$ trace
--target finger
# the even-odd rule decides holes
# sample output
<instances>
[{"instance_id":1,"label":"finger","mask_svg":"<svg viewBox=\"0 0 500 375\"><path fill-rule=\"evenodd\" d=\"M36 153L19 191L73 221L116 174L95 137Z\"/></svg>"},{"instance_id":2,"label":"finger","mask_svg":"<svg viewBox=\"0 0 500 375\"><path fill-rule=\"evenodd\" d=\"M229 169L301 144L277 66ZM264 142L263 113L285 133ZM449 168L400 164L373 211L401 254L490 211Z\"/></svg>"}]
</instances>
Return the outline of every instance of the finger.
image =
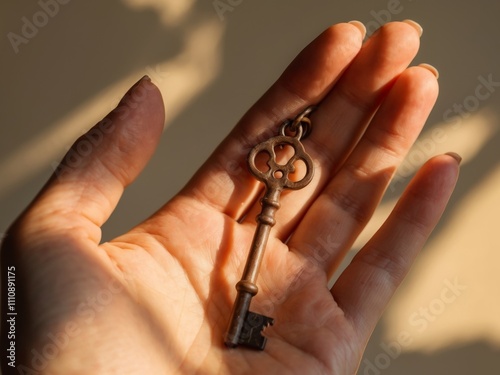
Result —
<instances>
[{"instance_id":1,"label":"finger","mask_svg":"<svg viewBox=\"0 0 500 375\"><path fill-rule=\"evenodd\" d=\"M419 35L413 26L402 22L393 22L382 27L373 37L368 40L343 76L311 116L313 129L311 136L304 141L304 145L315 161L316 167L315 180L304 189L283 196L281 200L282 209L278 212L274 233L282 239L287 238L291 231L295 227L312 200L324 186L350 153L360 136L365 130L375 111L394 83L395 79L407 68L419 49ZM248 216L248 220L252 220L260 208L256 207Z\"/></svg>"},{"instance_id":2,"label":"finger","mask_svg":"<svg viewBox=\"0 0 500 375\"><path fill-rule=\"evenodd\" d=\"M407 273L417 254L423 246L442 214L457 181L460 161L450 154L436 157L426 163L413 179L393 211L380 229L355 257L332 288L331 292L338 305L352 322L360 336L367 339L373 330L379 318L396 289Z\"/></svg>"},{"instance_id":3,"label":"finger","mask_svg":"<svg viewBox=\"0 0 500 375\"><path fill-rule=\"evenodd\" d=\"M70 228L82 228L91 234L92 239L98 242L100 238L100 227L107 219L114 209L126 186L134 180L150 158L158 143L164 125L164 109L160 92L147 76L136 83L126 94L115 109L106 117L76 141L68 152L43 190L31 205L23 219L31 219L30 224L37 223L36 228L32 230L40 230L39 225L51 226L50 216L56 211L61 218L71 216L71 220L66 220L58 224L59 230L66 231Z\"/></svg>"},{"instance_id":4,"label":"finger","mask_svg":"<svg viewBox=\"0 0 500 375\"><path fill-rule=\"evenodd\" d=\"M402 22L391 22L381 27L365 44L355 60L331 93L325 98L320 107L312 116L315 128L310 140L314 145L314 151L320 161L331 169L342 164L349 151L364 131L378 106L396 79L408 66L418 52L421 34L416 30L412 23Z\"/></svg>"},{"instance_id":5,"label":"finger","mask_svg":"<svg viewBox=\"0 0 500 375\"><path fill-rule=\"evenodd\" d=\"M402 161L421 130L435 102L438 92L437 78L427 69L422 67L414 67L406 70L398 79L377 112L370 125L342 167L313 204L290 240L289 245L292 250L305 257L317 256L318 248L321 248L322 255L320 265L328 273L333 272L344 253L353 243L372 215L390 181L394 172Z\"/></svg>"},{"instance_id":6,"label":"finger","mask_svg":"<svg viewBox=\"0 0 500 375\"><path fill-rule=\"evenodd\" d=\"M234 218L239 218L255 198L256 182L246 170L246 157L251 148L261 141L277 134L277 128L284 119L292 117L309 105L320 101L330 89L358 52L362 44L363 37L357 25L349 24L338 24L327 29L300 53L277 81L249 111L194 177L181 193L212 206Z\"/></svg>"}]
</instances>

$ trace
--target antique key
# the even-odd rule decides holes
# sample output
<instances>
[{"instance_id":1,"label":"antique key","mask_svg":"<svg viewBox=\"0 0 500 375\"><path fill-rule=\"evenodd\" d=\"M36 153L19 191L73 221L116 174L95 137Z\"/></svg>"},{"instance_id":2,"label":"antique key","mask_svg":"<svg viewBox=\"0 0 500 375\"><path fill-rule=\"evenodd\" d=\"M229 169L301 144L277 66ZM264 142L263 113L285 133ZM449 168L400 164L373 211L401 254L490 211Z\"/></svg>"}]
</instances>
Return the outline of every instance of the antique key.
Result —
<instances>
[{"instance_id":1,"label":"antique key","mask_svg":"<svg viewBox=\"0 0 500 375\"><path fill-rule=\"evenodd\" d=\"M263 350L267 340L261 333L266 326L274 324L274 319L266 316L249 311L251 299L258 291L256 281L267 242L271 229L275 222L274 216L280 206L279 201L281 193L284 189L291 189L295 190L303 188L312 180L314 171L311 157L306 153L300 139L310 131L311 120L307 117L314 107L309 107L292 121L287 119L280 128L280 135L271 138L255 146L250 152L248 158L248 166L252 174L259 180L265 184L266 190L261 201L262 209L256 220L258 224L252 242L241 280L236 284L237 296L233 306L229 324L224 339L226 346L231 347L242 345L257 349ZM286 146L293 149L293 154L285 164L278 164L276 150ZM306 170L305 175L298 181L292 181L289 177L296 169L294 163L300 160L304 163ZM264 171L259 170L256 165L256 156L262 153L267 153L269 157L267 164L268 170ZM287 130L295 135L286 135Z\"/></svg>"}]
</instances>

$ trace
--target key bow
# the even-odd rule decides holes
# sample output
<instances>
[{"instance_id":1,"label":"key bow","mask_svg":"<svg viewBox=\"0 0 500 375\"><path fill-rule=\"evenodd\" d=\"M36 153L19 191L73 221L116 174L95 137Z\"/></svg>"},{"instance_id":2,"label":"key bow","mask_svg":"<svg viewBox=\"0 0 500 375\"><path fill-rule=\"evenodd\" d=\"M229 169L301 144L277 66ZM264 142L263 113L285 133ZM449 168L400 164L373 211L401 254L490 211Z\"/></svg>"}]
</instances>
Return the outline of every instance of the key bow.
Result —
<instances>
[{"instance_id":1,"label":"key bow","mask_svg":"<svg viewBox=\"0 0 500 375\"><path fill-rule=\"evenodd\" d=\"M255 146L250 152L248 158L248 165L251 172L256 178L265 184L268 189L281 189L286 188L296 190L303 188L312 180L314 173L313 162L310 156L306 152L298 137L294 137L282 135L271 138ZM294 153L284 165L277 162L276 147L284 146L289 144L293 149ZM298 181L294 181L290 180L289 175L295 172L295 167L294 163L299 160L303 161L306 167L306 174ZM266 165L270 168L266 171L261 171L256 165L255 160L257 155L262 152L268 153L269 158Z\"/></svg>"}]
</instances>

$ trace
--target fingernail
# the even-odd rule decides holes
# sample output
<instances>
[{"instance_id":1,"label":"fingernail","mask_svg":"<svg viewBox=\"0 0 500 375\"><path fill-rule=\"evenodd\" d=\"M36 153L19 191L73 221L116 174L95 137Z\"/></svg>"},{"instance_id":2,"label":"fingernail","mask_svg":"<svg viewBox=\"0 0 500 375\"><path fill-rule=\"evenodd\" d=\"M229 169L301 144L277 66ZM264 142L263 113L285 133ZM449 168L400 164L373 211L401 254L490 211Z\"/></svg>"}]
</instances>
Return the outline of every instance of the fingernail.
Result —
<instances>
[{"instance_id":1,"label":"fingernail","mask_svg":"<svg viewBox=\"0 0 500 375\"><path fill-rule=\"evenodd\" d=\"M406 23L411 26L415 28L419 35L421 37L423 33L423 29L421 25L418 23L412 20L406 19L408 20L401 21L405 23Z\"/></svg>"},{"instance_id":2,"label":"fingernail","mask_svg":"<svg viewBox=\"0 0 500 375\"><path fill-rule=\"evenodd\" d=\"M355 20L348 22L350 24L358 28L361 33L362 37L363 40L366 36L367 30L365 26L362 22Z\"/></svg>"},{"instance_id":3,"label":"fingernail","mask_svg":"<svg viewBox=\"0 0 500 375\"><path fill-rule=\"evenodd\" d=\"M151 78L147 75L145 75L142 77L130 87L120 100L118 106L125 105L123 104L128 105L127 103L131 100L135 103L134 105L138 105L136 103L138 98L134 98L134 96L137 96L135 91L144 81L148 81L151 82ZM142 90L139 96L142 96Z\"/></svg>"},{"instance_id":4,"label":"fingernail","mask_svg":"<svg viewBox=\"0 0 500 375\"><path fill-rule=\"evenodd\" d=\"M145 75L138 80L135 85L136 85L143 81L151 81L151 79L147 74Z\"/></svg>"},{"instance_id":5,"label":"fingernail","mask_svg":"<svg viewBox=\"0 0 500 375\"><path fill-rule=\"evenodd\" d=\"M142 76L142 78L132 85L123 96L122 100L123 100L129 96L135 88L141 84L142 82L147 81L151 82L151 78L146 74L145 76Z\"/></svg>"},{"instance_id":6,"label":"fingernail","mask_svg":"<svg viewBox=\"0 0 500 375\"><path fill-rule=\"evenodd\" d=\"M462 161L462 157L458 154L454 152L448 152L444 155L446 155L450 156L456 160L459 165L460 165L461 161Z\"/></svg>"},{"instance_id":7,"label":"fingernail","mask_svg":"<svg viewBox=\"0 0 500 375\"><path fill-rule=\"evenodd\" d=\"M131 94L134 89L140 85L143 81L147 81L151 82L151 78L147 75L145 75L139 79L136 83L134 83L126 93L124 96L126 96L129 94Z\"/></svg>"},{"instance_id":8,"label":"fingernail","mask_svg":"<svg viewBox=\"0 0 500 375\"><path fill-rule=\"evenodd\" d=\"M419 66L428 70L432 73L433 73L437 80L439 77L439 72L435 67L431 65L426 63L421 63L423 64L419 64Z\"/></svg>"}]
</instances>

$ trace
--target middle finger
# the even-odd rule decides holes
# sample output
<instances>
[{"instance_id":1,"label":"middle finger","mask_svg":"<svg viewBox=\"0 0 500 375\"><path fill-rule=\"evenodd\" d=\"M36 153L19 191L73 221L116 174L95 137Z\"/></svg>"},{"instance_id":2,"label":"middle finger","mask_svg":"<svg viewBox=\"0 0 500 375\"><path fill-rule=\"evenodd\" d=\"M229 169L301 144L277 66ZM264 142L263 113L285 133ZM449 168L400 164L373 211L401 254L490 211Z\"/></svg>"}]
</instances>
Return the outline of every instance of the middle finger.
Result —
<instances>
[{"instance_id":1,"label":"middle finger","mask_svg":"<svg viewBox=\"0 0 500 375\"><path fill-rule=\"evenodd\" d=\"M420 32L413 22L393 22L383 26L366 42L359 53L339 81L321 103L318 108L311 116L313 130L310 137L304 141L305 148L314 160L316 172L313 181L305 188L288 194L285 192L280 199L281 207L277 214L276 224L273 230L275 237L286 239L316 196L349 154L366 128L377 108L393 82L408 66L418 51ZM254 218L261 208L259 204L255 204L242 223L254 225Z\"/></svg>"}]
</instances>

